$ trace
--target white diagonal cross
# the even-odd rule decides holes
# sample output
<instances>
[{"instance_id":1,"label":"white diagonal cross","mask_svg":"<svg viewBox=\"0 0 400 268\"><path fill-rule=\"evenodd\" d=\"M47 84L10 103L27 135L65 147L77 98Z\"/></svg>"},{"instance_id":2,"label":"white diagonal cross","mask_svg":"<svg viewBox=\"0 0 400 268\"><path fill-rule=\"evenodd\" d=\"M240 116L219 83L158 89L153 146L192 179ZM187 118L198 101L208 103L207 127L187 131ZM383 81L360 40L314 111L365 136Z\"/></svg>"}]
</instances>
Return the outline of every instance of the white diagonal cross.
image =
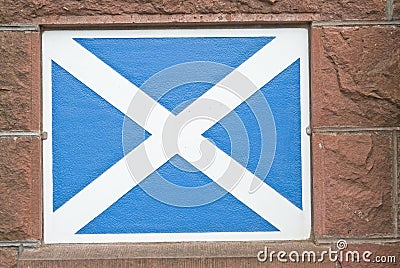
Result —
<instances>
[{"instance_id":1,"label":"white diagonal cross","mask_svg":"<svg viewBox=\"0 0 400 268\"><path fill-rule=\"evenodd\" d=\"M57 210L53 214L47 231L70 236L78 231L176 154L179 154L194 166L258 214L282 231L288 234L296 233L299 226L294 223L303 221L303 212L241 165L211 143L201 135L291 64L299 58L299 52L291 43L296 42L296 36L282 34L273 40L176 116L169 111L80 45L70 38L66 38L62 35L55 39L60 43L43 48L50 54L50 58L111 104L153 135L129 153ZM254 194L248 191L253 180L259 181L262 186ZM201 155L205 155L214 152L215 160L202 162ZM138 164L138 169L129 169L125 161ZM60 54L56 47L63 47L64 53ZM70 57L63 55L75 55ZM80 58L80 62L75 61Z\"/></svg>"}]
</instances>

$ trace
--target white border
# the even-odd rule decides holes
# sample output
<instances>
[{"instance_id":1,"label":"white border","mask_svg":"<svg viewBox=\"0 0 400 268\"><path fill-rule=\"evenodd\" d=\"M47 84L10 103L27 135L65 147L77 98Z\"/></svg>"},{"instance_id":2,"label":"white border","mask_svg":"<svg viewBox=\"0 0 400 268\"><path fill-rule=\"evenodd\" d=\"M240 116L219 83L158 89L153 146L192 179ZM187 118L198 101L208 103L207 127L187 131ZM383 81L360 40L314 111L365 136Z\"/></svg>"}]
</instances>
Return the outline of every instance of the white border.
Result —
<instances>
[{"instance_id":1,"label":"white border","mask_svg":"<svg viewBox=\"0 0 400 268\"><path fill-rule=\"evenodd\" d=\"M42 36L42 65L43 87L43 130L48 132L48 139L43 142L43 169L44 179L43 183L44 203L44 243L99 243L122 242L162 242L185 241L245 241L268 240L303 240L309 238L311 230L311 192L310 159L310 138L306 133L306 129L309 125L309 71L308 30L303 28L280 28L278 29L199 29L169 30L102 30L87 31L45 31ZM53 229L52 222L53 185L52 180L52 100L51 91L52 87L51 70L51 56L48 50L59 37L68 38L153 38L176 37L243 37L274 36L291 33L302 34L306 44L301 56L300 78L301 118L302 177L302 198L304 218L304 222L295 224L300 224L305 228L296 236L288 236L281 232L245 232L235 233L231 232L221 233L165 233L143 234L86 234L74 235L67 237L63 236L59 237ZM63 53L61 48L60 53Z\"/></svg>"}]
</instances>

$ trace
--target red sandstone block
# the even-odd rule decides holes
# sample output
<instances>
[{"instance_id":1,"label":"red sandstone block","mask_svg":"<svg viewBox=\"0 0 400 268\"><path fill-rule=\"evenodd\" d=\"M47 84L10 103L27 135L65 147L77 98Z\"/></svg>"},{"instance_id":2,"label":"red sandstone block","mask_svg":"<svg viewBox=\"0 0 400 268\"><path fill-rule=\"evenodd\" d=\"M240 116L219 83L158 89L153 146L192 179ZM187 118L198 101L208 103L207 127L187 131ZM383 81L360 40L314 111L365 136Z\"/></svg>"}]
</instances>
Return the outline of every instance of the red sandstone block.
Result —
<instances>
[{"instance_id":1,"label":"red sandstone block","mask_svg":"<svg viewBox=\"0 0 400 268\"><path fill-rule=\"evenodd\" d=\"M392 206L392 166L391 135L366 134L313 134L313 182L314 224L315 236L320 237L328 236L341 237L382 236L393 236L394 228Z\"/></svg>"},{"instance_id":2,"label":"red sandstone block","mask_svg":"<svg viewBox=\"0 0 400 268\"><path fill-rule=\"evenodd\" d=\"M359 19L377 20L385 18L385 1L379 0L349 1L345 0L331 1L295 0L245 0L241 1L219 0L215 1L201 0L171 1L144 1L140 0L130 1L113 1L109 0L93 1L75 1L67 0L55 1L13 0L5 0L3 4L3 13L0 17L0 23L23 23L45 21L50 24L52 20L59 18L67 18L72 16L89 18L93 16L102 16L106 18L108 23L112 23L113 17L124 16L128 16L136 14L148 14L152 15L157 14L171 15L178 14L235 14L239 13L246 14L285 14L290 17L293 14L317 14L322 20L340 20L344 19L351 20Z\"/></svg>"},{"instance_id":3,"label":"red sandstone block","mask_svg":"<svg viewBox=\"0 0 400 268\"><path fill-rule=\"evenodd\" d=\"M397 199L398 205L397 203L398 207L398 235L400 238L400 132L398 132L397 135L397 185L398 201Z\"/></svg>"},{"instance_id":4,"label":"red sandstone block","mask_svg":"<svg viewBox=\"0 0 400 268\"><path fill-rule=\"evenodd\" d=\"M32 239L41 239L41 180L40 176L41 142L39 138L0 138L0 235L0 241Z\"/></svg>"},{"instance_id":5,"label":"red sandstone block","mask_svg":"<svg viewBox=\"0 0 400 268\"><path fill-rule=\"evenodd\" d=\"M400 0L393 0L394 5L393 8L393 19L398 20L400 19Z\"/></svg>"},{"instance_id":6,"label":"red sandstone block","mask_svg":"<svg viewBox=\"0 0 400 268\"><path fill-rule=\"evenodd\" d=\"M17 258L17 252L18 252L16 248L4 248L0 247L0 268L7 268L14 267L16 266Z\"/></svg>"},{"instance_id":7,"label":"red sandstone block","mask_svg":"<svg viewBox=\"0 0 400 268\"><path fill-rule=\"evenodd\" d=\"M40 106L40 34L36 32L15 32L7 31L5 32L0 32L0 105L0 130L39 130Z\"/></svg>"},{"instance_id":8,"label":"red sandstone block","mask_svg":"<svg viewBox=\"0 0 400 268\"><path fill-rule=\"evenodd\" d=\"M196 28L196 24L210 24L215 25L223 23L228 23L234 25L246 25L263 24L266 22L272 23L293 22L308 22L322 19L318 13L295 13L291 14L283 13L237 13L197 14L141 14L115 15L71 16L50 16L37 18L31 22L46 26L63 25L104 25L116 24L130 27L132 26L157 25L172 26L176 28L177 24L184 26L190 25Z\"/></svg>"},{"instance_id":9,"label":"red sandstone block","mask_svg":"<svg viewBox=\"0 0 400 268\"><path fill-rule=\"evenodd\" d=\"M292 267L303 268L332 268L336 265L327 259L323 262L300 262L290 261L287 255L292 251L297 251L300 255L304 251L314 251L319 260L322 251L328 251L328 246L316 246L308 241L303 242L284 242L267 244L263 242L198 242L176 243L156 243L126 244L118 245L114 244L90 245L52 245L36 249L26 249L18 259L18 268L27 267L31 268L40 267L152 267L201 268L226 268L236 267L245 268L265 267L288 268ZM285 260L280 262L276 254L280 251L286 252ZM268 256L264 262L264 255L258 260L257 256L260 251L267 252Z\"/></svg>"},{"instance_id":10,"label":"red sandstone block","mask_svg":"<svg viewBox=\"0 0 400 268\"><path fill-rule=\"evenodd\" d=\"M323 263L308 263L274 262L274 264L258 262L256 258L252 258L238 257L234 258L230 257L221 257L217 258L192 258L176 259L172 258L168 259L157 258L139 259L102 259L58 260L52 260L50 259L41 261L35 260L26 260L19 262L18 267L21 268L37 268L60 267L64 268L87 267L106 267L135 268L167 268L171 267L176 268L262 268L266 267L283 268L335 268L334 263L327 262Z\"/></svg>"},{"instance_id":11,"label":"red sandstone block","mask_svg":"<svg viewBox=\"0 0 400 268\"><path fill-rule=\"evenodd\" d=\"M398 126L400 115L400 47L400 27L388 26L375 26L373 27L333 27L313 28L312 33L312 52L311 56L312 62L312 115L314 127L329 126Z\"/></svg>"}]
</instances>

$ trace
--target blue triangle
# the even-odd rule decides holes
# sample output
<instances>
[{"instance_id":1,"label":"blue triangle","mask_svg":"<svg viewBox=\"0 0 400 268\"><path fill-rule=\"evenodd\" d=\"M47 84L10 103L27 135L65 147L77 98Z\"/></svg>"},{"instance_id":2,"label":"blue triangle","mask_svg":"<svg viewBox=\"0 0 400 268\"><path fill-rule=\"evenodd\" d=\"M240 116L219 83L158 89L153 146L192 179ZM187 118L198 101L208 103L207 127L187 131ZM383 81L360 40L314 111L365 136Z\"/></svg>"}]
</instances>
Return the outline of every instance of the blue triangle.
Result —
<instances>
[{"instance_id":1,"label":"blue triangle","mask_svg":"<svg viewBox=\"0 0 400 268\"><path fill-rule=\"evenodd\" d=\"M179 186L186 187L197 187L205 185L210 183L210 179L205 175L194 167L188 162L179 155L175 155L166 163L157 170L157 172L161 177L165 179L169 182Z\"/></svg>"},{"instance_id":2,"label":"blue triangle","mask_svg":"<svg viewBox=\"0 0 400 268\"><path fill-rule=\"evenodd\" d=\"M202 95L213 86L208 83L202 83L199 82L195 83L190 83L178 86L164 94L158 101L161 104L171 112L176 115L187 107L191 103ZM224 77L227 73L225 73L220 76Z\"/></svg>"},{"instance_id":3,"label":"blue triangle","mask_svg":"<svg viewBox=\"0 0 400 268\"><path fill-rule=\"evenodd\" d=\"M249 106L244 102L224 118L218 123L204 133L203 136L213 141L217 146L227 154L231 155L230 134L221 125L228 125L233 129L231 115L236 114L242 119L239 123L244 125L246 129L250 146L249 158L233 157L237 161L259 177L299 208L302 209L301 141L300 140L301 134L300 127L301 123L300 118L300 62L298 59L263 87L260 90L268 102L273 113L276 128L277 138L276 150L274 160L270 170L265 178L256 172L260 152L261 142L261 132L258 122ZM248 99L253 100L258 97L254 95ZM248 139L244 135L243 139Z\"/></svg>"},{"instance_id":4,"label":"blue triangle","mask_svg":"<svg viewBox=\"0 0 400 268\"><path fill-rule=\"evenodd\" d=\"M109 234L132 233L189 233L212 232L255 232L280 231L215 183L212 187L213 191L219 191L226 194L223 197L211 203L196 207L178 207L169 205L156 200L148 195L141 187L146 188L146 184L151 183L154 177L150 176L130 191L88 224L76 233L81 234ZM193 182L190 178L180 176L178 180L173 182L179 185L184 179L186 186L191 187L211 183L211 181L207 176L199 177ZM161 172L165 172L172 169L168 163L160 168Z\"/></svg>"},{"instance_id":5,"label":"blue triangle","mask_svg":"<svg viewBox=\"0 0 400 268\"><path fill-rule=\"evenodd\" d=\"M268 101L275 120L277 139L275 158L265 182L281 194L299 208L303 209L302 200L302 170L301 147L301 121L300 98L300 60L298 59L266 85L261 90Z\"/></svg>"},{"instance_id":6,"label":"blue triangle","mask_svg":"<svg viewBox=\"0 0 400 268\"><path fill-rule=\"evenodd\" d=\"M141 86L145 81L155 74L166 68L179 64L188 62L203 61L213 62L227 65L231 67L236 68L264 46L274 39L274 37L195 37L191 38L79 38L73 39L81 45L95 55L137 86ZM228 74L218 73L218 77L213 77L214 73L210 73L210 79L220 80ZM146 92L151 95L152 92Z\"/></svg>"},{"instance_id":7,"label":"blue triangle","mask_svg":"<svg viewBox=\"0 0 400 268\"><path fill-rule=\"evenodd\" d=\"M53 172L53 210L56 210L72 197L124 156L124 150L126 154L144 140L144 130L131 120L126 119L124 129L134 134L128 140L124 140L125 149L122 145L122 132L124 121L124 115L118 110L82 83L56 63L52 62L52 109Z\"/></svg>"}]
</instances>

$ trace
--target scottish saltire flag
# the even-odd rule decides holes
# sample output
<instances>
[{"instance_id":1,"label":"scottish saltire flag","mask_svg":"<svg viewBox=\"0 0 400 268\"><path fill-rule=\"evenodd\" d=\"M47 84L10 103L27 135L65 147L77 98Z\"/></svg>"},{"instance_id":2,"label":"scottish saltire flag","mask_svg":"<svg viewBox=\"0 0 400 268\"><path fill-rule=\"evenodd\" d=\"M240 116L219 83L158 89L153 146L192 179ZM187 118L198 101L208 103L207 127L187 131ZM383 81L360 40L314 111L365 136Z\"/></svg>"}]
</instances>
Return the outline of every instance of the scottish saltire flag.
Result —
<instances>
[{"instance_id":1,"label":"scottish saltire flag","mask_svg":"<svg viewBox=\"0 0 400 268\"><path fill-rule=\"evenodd\" d=\"M46 243L128 242L141 241L212 241L305 239L310 236L310 214L309 140L305 132L308 122L308 35L306 29L290 29L158 30L50 31L43 33L43 126L49 137L44 143L44 231Z\"/></svg>"}]
</instances>

